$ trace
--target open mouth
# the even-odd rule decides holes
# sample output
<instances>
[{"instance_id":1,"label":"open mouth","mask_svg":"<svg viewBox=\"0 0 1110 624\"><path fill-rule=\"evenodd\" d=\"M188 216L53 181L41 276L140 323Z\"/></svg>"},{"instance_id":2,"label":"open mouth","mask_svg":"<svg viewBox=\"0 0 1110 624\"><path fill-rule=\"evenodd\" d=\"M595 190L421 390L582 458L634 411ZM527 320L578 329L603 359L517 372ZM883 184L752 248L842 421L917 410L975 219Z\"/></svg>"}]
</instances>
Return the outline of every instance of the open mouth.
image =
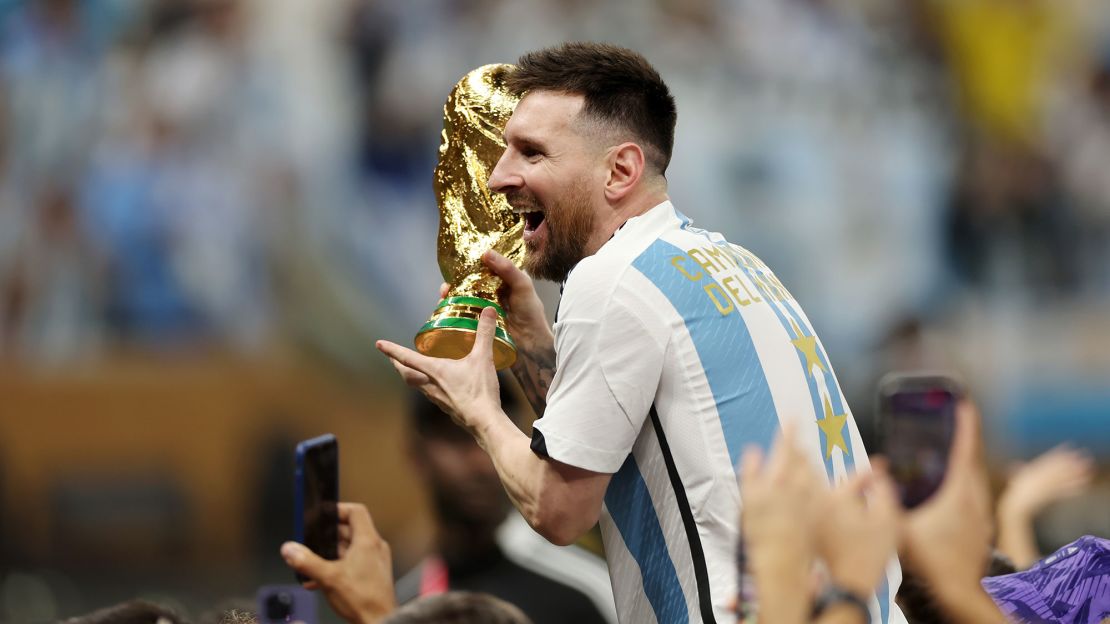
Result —
<instances>
[{"instance_id":1,"label":"open mouth","mask_svg":"<svg viewBox=\"0 0 1110 624\"><path fill-rule=\"evenodd\" d=\"M531 211L523 213L525 221L525 232L535 232L543 222L545 217L543 211Z\"/></svg>"}]
</instances>

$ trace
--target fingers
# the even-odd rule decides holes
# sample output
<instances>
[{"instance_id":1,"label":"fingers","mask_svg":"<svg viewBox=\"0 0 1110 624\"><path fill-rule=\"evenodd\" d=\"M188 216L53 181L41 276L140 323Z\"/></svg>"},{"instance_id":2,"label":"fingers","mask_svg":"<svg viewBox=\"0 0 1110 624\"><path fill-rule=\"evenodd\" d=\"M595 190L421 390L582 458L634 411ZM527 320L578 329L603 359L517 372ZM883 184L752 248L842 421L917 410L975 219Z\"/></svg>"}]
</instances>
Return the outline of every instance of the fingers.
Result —
<instances>
[{"instance_id":1,"label":"fingers","mask_svg":"<svg viewBox=\"0 0 1110 624\"><path fill-rule=\"evenodd\" d=\"M433 367L436 359L428 357L409 349L388 341L383 340L379 340L374 344L383 354L411 369L424 374L427 376Z\"/></svg>"},{"instance_id":2,"label":"fingers","mask_svg":"<svg viewBox=\"0 0 1110 624\"><path fill-rule=\"evenodd\" d=\"M750 445L744 449L741 460L740 476L742 485L751 483L759 476L760 470L763 463L763 452L758 446Z\"/></svg>"},{"instance_id":3,"label":"fingers","mask_svg":"<svg viewBox=\"0 0 1110 624\"><path fill-rule=\"evenodd\" d=\"M946 475L938 491L933 497L944 508L953 514L961 514L969 519L990 516L990 498L985 467L983 465L980 415L974 403L969 400L963 400L957 406L954 438L951 449Z\"/></svg>"},{"instance_id":4,"label":"fingers","mask_svg":"<svg viewBox=\"0 0 1110 624\"><path fill-rule=\"evenodd\" d=\"M973 403L969 400L964 400L956 407L954 436L949 461L948 474L971 474L967 471L979 471L981 459L981 424L979 412Z\"/></svg>"},{"instance_id":5,"label":"fingers","mask_svg":"<svg viewBox=\"0 0 1110 624\"><path fill-rule=\"evenodd\" d=\"M1056 447L1035 459L1025 467L1030 468L1036 468L1051 471L1061 475L1069 475L1090 472L1093 465L1092 457L1084 451L1075 449L1065 445Z\"/></svg>"},{"instance_id":6,"label":"fingers","mask_svg":"<svg viewBox=\"0 0 1110 624\"><path fill-rule=\"evenodd\" d=\"M305 546L296 542L289 541L282 544L280 551L282 557L290 568L316 582L320 582L327 577L331 563L320 557Z\"/></svg>"},{"instance_id":7,"label":"fingers","mask_svg":"<svg viewBox=\"0 0 1110 624\"><path fill-rule=\"evenodd\" d=\"M390 361L405 383L411 387L418 388L427 384L431 381L430 377L423 373L408 367L396 360L391 358Z\"/></svg>"},{"instance_id":8,"label":"fingers","mask_svg":"<svg viewBox=\"0 0 1110 624\"><path fill-rule=\"evenodd\" d=\"M442 299L446 298L451 289L451 285L445 282L440 285L439 292L439 298Z\"/></svg>"},{"instance_id":9,"label":"fingers","mask_svg":"<svg viewBox=\"0 0 1110 624\"><path fill-rule=\"evenodd\" d=\"M869 501L872 507L877 511L885 515L896 516L900 513L901 505L896 485L884 465L877 466L872 474Z\"/></svg>"},{"instance_id":10,"label":"fingers","mask_svg":"<svg viewBox=\"0 0 1110 624\"><path fill-rule=\"evenodd\" d=\"M350 527L351 537L352 542L370 539L381 539L366 506L361 504L340 502L339 507L339 520Z\"/></svg>"},{"instance_id":11,"label":"fingers","mask_svg":"<svg viewBox=\"0 0 1110 624\"><path fill-rule=\"evenodd\" d=\"M482 259L484 263L492 272L503 280L510 288L515 289L530 286L530 277L505 257L493 250L489 250L483 254Z\"/></svg>"},{"instance_id":12,"label":"fingers","mask_svg":"<svg viewBox=\"0 0 1110 624\"><path fill-rule=\"evenodd\" d=\"M800 456L796 443L797 424L791 419L783 423L779 434L772 446L766 468L771 475L784 475Z\"/></svg>"},{"instance_id":13,"label":"fingers","mask_svg":"<svg viewBox=\"0 0 1110 624\"><path fill-rule=\"evenodd\" d=\"M492 345L496 329L497 313L493 307L486 307L481 311L474 344L469 357L474 358L481 362L492 360Z\"/></svg>"},{"instance_id":14,"label":"fingers","mask_svg":"<svg viewBox=\"0 0 1110 624\"><path fill-rule=\"evenodd\" d=\"M836 489L848 494L852 498L862 501L865 492L869 490L874 484L875 480L875 475L873 471L864 470L852 474L839 484Z\"/></svg>"}]
</instances>

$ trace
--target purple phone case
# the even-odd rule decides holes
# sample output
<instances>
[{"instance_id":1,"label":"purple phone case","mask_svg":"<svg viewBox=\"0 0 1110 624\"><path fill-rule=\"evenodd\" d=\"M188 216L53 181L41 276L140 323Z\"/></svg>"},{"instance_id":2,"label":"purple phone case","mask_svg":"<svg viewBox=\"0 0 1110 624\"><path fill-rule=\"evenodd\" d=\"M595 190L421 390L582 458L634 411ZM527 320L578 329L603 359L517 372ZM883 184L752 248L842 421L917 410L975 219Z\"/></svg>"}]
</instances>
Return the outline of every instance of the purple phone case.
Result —
<instances>
[{"instance_id":1,"label":"purple phone case","mask_svg":"<svg viewBox=\"0 0 1110 624\"><path fill-rule=\"evenodd\" d=\"M305 624L318 624L316 594L298 585L267 585L259 588L256 597L256 606L260 624L282 624L299 622ZM274 608L273 600L283 604L282 596L289 598L287 616L279 617L273 612Z\"/></svg>"}]
</instances>

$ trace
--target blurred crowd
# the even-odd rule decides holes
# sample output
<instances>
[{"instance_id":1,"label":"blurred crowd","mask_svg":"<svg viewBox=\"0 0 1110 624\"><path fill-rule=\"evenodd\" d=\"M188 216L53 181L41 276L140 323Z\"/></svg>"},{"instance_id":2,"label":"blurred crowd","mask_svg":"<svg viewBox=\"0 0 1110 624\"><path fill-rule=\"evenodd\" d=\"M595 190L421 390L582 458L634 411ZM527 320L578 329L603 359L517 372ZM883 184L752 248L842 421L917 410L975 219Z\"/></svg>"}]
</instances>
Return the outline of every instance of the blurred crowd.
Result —
<instances>
[{"instance_id":1,"label":"blurred crowd","mask_svg":"<svg viewBox=\"0 0 1110 624\"><path fill-rule=\"evenodd\" d=\"M437 205L431 184L445 96L459 77L480 64L512 61L525 51L572 39L611 41L643 52L671 86L680 110L669 192L683 213L718 228L768 262L810 312L834 360L865 435L878 375L892 369L939 367L962 372L980 392L989 431L995 416L1028 418L1029 456L1069 436L1110 447L1104 421L1110 354L1110 174L1110 4L1097 0L349 0L334 2L275 2L268 0L0 0L0 363L49 370L136 353L160 356L216 351L253 359L285 347L306 350L356 372L385 363L371 350L374 338L408 342L435 306ZM1051 406L1095 414L1088 420L1068 420Z\"/></svg>"},{"instance_id":2,"label":"blurred crowd","mask_svg":"<svg viewBox=\"0 0 1110 624\"><path fill-rule=\"evenodd\" d=\"M39 0L0 4L0 348L10 357L55 364L131 348L161 350L200 343L250 354L285 338L303 339L348 362L359 360L357 336L411 334L434 302L436 206L430 183L445 93L459 76L480 63L511 61L525 50L568 39L606 39L645 51L673 85L681 113L671 191L682 210L722 227L770 263L816 315L835 353L851 364L913 322L942 327L969 302L1038 315L1073 306L1104 308L1110 298L1110 186L1100 167L1110 146L1110 25L1105 4L1090 0L917 0L895 3L866 0L721 0L589 3L575 0L273 3L244 0Z\"/></svg>"}]
</instances>

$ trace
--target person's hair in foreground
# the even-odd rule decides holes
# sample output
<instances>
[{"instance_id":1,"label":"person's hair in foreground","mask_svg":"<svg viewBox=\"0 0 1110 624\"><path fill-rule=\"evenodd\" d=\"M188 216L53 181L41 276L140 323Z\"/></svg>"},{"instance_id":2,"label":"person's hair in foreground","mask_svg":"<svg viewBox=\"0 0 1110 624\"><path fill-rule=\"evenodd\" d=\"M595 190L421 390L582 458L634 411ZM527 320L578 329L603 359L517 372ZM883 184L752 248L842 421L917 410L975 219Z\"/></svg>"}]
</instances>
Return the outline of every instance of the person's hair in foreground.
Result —
<instances>
[{"instance_id":1,"label":"person's hair in foreground","mask_svg":"<svg viewBox=\"0 0 1110 624\"><path fill-rule=\"evenodd\" d=\"M549 91L582 95L584 100L582 115L587 120L598 123L603 131L615 132L637 140L643 148L646 162L661 175L665 173L671 158L677 114L674 98L658 73L643 56L626 48L600 43L572 42L527 53L519 59L517 69L510 74L506 84L509 89L520 96L532 91Z\"/></svg>"},{"instance_id":2,"label":"person's hair in foreground","mask_svg":"<svg viewBox=\"0 0 1110 624\"><path fill-rule=\"evenodd\" d=\"M425 597L405 605L385 620L382 624L531 624L531 620L518 608L506 602L486 594L457 591Z\"/></svg>"},{"instance_id":3,"label":"person's hair in foreground","mask_svg":"<svg viewBox=\"0 0 1110 624\"><path fill-rule=\"evenodd\" d=\"M95 611L88 614L64 620L62 624L183 624L185 620L172 611L154 603L142 600L132 600Z\"/></svg>"}]
</instances>

